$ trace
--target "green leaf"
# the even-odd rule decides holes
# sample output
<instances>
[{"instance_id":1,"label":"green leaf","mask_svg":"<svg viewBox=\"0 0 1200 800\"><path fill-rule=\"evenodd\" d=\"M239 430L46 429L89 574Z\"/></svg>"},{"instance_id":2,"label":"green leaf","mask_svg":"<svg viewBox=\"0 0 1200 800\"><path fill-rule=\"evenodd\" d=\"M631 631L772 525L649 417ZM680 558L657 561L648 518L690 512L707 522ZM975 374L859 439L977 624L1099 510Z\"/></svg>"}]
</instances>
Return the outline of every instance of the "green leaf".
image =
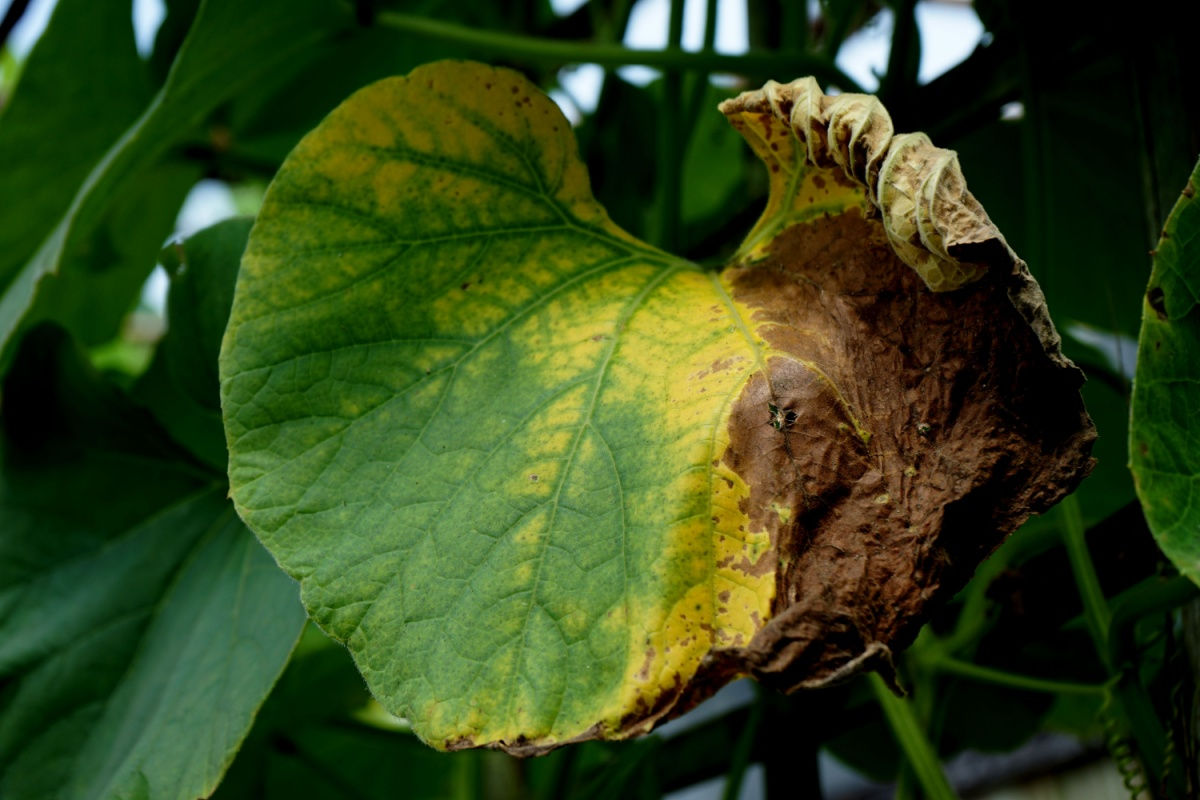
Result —
<instances>
[{"instance_id":1,"label":"green leaf","mask_svg":"<svg viewBox=\"0 0 1200 800\"><path fill-rule=\"evenodd\" d=\"M890 119L871 97L824 98L810 79L742 95L721 108L769 167L771 193L766 211L729 268L717 275L644 245L617 228L593 198L568 125L550 101L514 72L443 61L359 91L295 148L269 189L244 257L220 364L232 494L239 513L301 586L312 619L349 648L378 700L440 749L490 745L523 755L586 738L621 738L641 733L746 672L789 688L821 686L872 666L885 670L942 586L956 588L1003 535L1071 490L1086 471L1092 432L1078 398L1079 373L1060 355L1039 291L965 188L953 156L917 134L892 136Z\"/></svg>"},{"instance_id":2,"label":"green leaf","mask_svg":"<svg viewBox=\"0 0 1200 800\"><path fill-rule=\"evenodd\" d=\"M1182 573L1200 584L1200 538L1195 534L1199 513L1193 500L1200 477L1200 450L1194 418L1200 382L1200 251L1200 206L1195 199L1200 173L1199 163L1165 224L1155 252L1152 272L1144 299L1130 424L1130 465L1146 519L1160 547Z\"/></svg>"},{"instance_id":3,"label":"green leaf","mask_svg":"<svg viewBox=\"0 0 1200 800\"><path fill-rule=\"evenodd\" d=\"M163 251L162 262L172 279L168 305L169 330L159 345L153 362L134 388L134 396L150 409L172 438L217 471L224 471L228 462L220 413L217 365L221 339L227 322L239 263L253 220L243 218L223 221Z\"/></svg>"},{"instance_id":4,"label":"green leaf","mask_svg":"<svg viewBox=\"0 0 1200 800\"><path fill-rule=\"evenodd\" d=\"M305 618L295 599L295 587L235 517L219 476L201 468L168 440L149 417L93 371L61 330L46 325L30 332L4 385L3 434L0 444L0 584L0 794L7 798L199 797L211 793L249 727L255 712L284 666Z\"/></svg>"},{"instance_id":5,"label":"green leaf","mask_svg":"<svg viewBox=\"0 0 1200 800\"><path fill-rule=\"evenodd\" d=\"M81 344L91 346L111 341L120 335L122 323L138 302L140 291L155 264L156 257L172 229L181 203L202 173L198 165L175 159L168 159L157 163L130 179L115 197L97 227L64 256L64 272L72 275L68 280L49 279L42 282L37 303L22 323L27 326L50 319L69 329Z\"/></svg>"},{"instance_id":6,"label":"green leaf","mask_svg":"<svg viewBox=\"0 0 1200 800\"><path fill-rule=\"evenodd\" d=\"M69 285L60 292L74 296L87 293L87 275L72 264L69 256L89 238L120 194L224 101L280 67L300 60L311 46L335 34L349 21L346 11L321 0L275 0L248 5L234 0L205 0L163 86L142 113L107 150L82 181L76 175L71 182L79 187L36 251L0 276L0 346L10 355L15 333L34 320L52 316L53 298L46 298L48 284L59 280ZM150 265L145 263L129 267L148 271ZM53 161L38 162L43 169ZM89 86L87 79L74 85ZM156 251L162 238L152 243Z\"/></svg>"},{"instance_id":7,"label":"green leaf","mask_svg":"<svg viewBox=\"0 0 1200 800\"><path fill-rule=\"evenodd\" d=\"M7 165L0 172L0 207L5 208L4 224L0 226L0 280L7 281L49 232L96 160L134 119L152 93L134 44L129 9L114 3L98 5L87 0L61 0L29 57L16 90L0 116L0 163Z\"/></svg>"},{"instance_id":8,"label":"green leaf","mask_svg":"<svg viewBox=\"0 0 1200 800\"><path fill-rule=\"evenodd\" d=\"M305 632L289 665L258 716L253 729L215 795L213 800L290 800L301 796L307 800L354 798L420 798L473 797L470 780L479 773L480 754L445 755L432 752L410 734L372 728L353 717L369 703L369 695L345 650L312 627Z\"/></svg>"},{"instance_id":9,"label":"green leaf","mask_svg":"<svg viewBox=\"0 0 1200 800\"><path fill-rule=\"evenodd\" d=\"M137 116L151 96L151 88L134 44L129 9L119 5L65 0L57 5L47 28L32 51L14 95L0 118L0 172L0 207L5 209L0 229L0 286L9 286L55 224L94 164ZM152 264L153 256L173 222L174 212L196 173L174 166L140 178L135 190L117 198L124 207L109 213L97 235L82 237L62 257L91 286L72 297L61 291L45 304L56 312L44 315L76 321L75 330L90 344L110 337ZM72 307L86 296L87 309ZM123 273L123 280L112 281L113 273Z\"/></svg>"}]
</instances>

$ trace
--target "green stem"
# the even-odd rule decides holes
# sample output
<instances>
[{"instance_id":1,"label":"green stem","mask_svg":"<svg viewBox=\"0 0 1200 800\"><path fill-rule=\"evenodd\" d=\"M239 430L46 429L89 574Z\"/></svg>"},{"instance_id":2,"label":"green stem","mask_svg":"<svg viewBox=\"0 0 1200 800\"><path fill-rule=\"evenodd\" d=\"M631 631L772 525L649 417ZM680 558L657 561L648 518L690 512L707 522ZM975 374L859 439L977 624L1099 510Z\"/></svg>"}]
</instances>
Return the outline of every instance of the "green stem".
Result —
<instances>
[{"instance_id":1,"label":"green stem","mask_svg":"<svg viewBox=\"0 0 1200 800\"><path fill-rule=\"evenodd\" d=\"M663 98L659 107L657 152L658 168L658 190L656 244L668 253L678 250L683 152L686 146L686 139L682 134L683 92L681 71L676 67L666 69L663 80ZM668 49L678 51L682 38L684 0L672 0L670 10Z\"/></svg>"},{"instance_id":2,"label":"green stem","mask_svg":"<svg viewBox=\"0 0 1200 800\"><path fill-rule=\"evenodd\" d=\"M1085 621L1102 662L1111 674L1115 665L1109 657L1108 639L1111 622L1111 612L1101 587L1087 547L1085 529L1079 501L1075 495L1070 495L1061 502L1060 509L1063 522L1063 540L1082 602Z\"/></svg>"},{"instance_id":3,"label":"green stem","mask_svg":"<svg viewBox=\"0 0 1200 800\"><path fill-rule=\"evenodd\" d=\"M900 0L894 7L894 25L887 69L879 93L885 101L898 107L903 105L905 96L917 85L917 68L919 61L920 40L915 18L915 0Z\"/></svg>"},{"instance_id":4,"label":"green stem","mask_svg":"<svg viewBox=\"0 0 1200 800\"><path fill-rule=\"evenodd\" d=\"M594 35L599 41L616 41L617 37L612 17L605 13L600 3L595 0L591 0L586 4Z\"/></svg>"},{"instance_id":5,"label":"green stem","mask_svg":"<svg viewBox=\"0 0 1200 800\"><path fill-rule=\"evenodd\" d=\"M836 3L832 0L823 0L821 4L822 14L826 22L826 29L821 47L829 59L835 59L841 46L849 32L853 14L857 9L857 4L845 3ZM856 88L848 91L862 91Z\"/></svg>"},{"instance_id":6,"label":"green stem","mask_svg":"<svg viewBox=\"0 0 1200 800\"><path fill-rule=\"evenodd\" d=\"M1087 684L1038 678L987 667L946 656L928 662L933 669L958 675L987 683L1034 691L1068 694L1093 694L1103 696L1109 691L1109 687L1101 684Z\"/></svg>"},{"instance_id":7,"label":"green stem","mask_svg":"<svg viewBox=\"0 0 1200 800\"><path fill-rule=\"evenodd\" d=\"M748 52L736 55L711 52L688 52L674 46L659 50L630 49L617 44L547 39L537 37L474 29L453 23L390 11L379 11L375 22L397 30L420 35L427 38L471 47L480 52L520 60L557 63L594 63L608 67L639 65L667 69L744 74L775 74L783 80L791 79L799 72L807 72L823 83L835 83L845 91L862 91L858 84L828 60L805 53Z\"/></svg>"},{"instance_id":8,"label":"green stem","mask_svg":"<svg viewBox=\"0 0 1200 800\"><path fill-rule=\"evenodd\" d=\"M611 10L611 14L616 32L616 40L619 41L623 39L625 35L632 10L632 4L631 0L614 0ZM599 0L590 0L590 2L599 2Z\"/></svg>"},{"instance_id":9,"label":"green stem","mask_svg":"<svg viewBox=\"0 0 1200 800\"><path fill-rule=\"evenodd\" d=\"M1114 706L1122 712L1120 718L1131 733L1139 757L1153 787L1166 781L1166 797L1182 796L1183 787L1179 770L1164 776L1166 735L1151 698L1139 679L1136 667L1123 668L1120 651L1111 647L1112 613L1100 586L1087 546L1083 519L1078 499L1072 494L1061 502L1060 507L1064 525L1063 534L1065 545L1084 608L1084 617L1098 656L1115 683L1113 692Z\"/></svg>"},{"instance_id":10,"label":"green stem","mask_svg":"<svg viewBox=\"0 0 1200 800\"><path fill-rule=\"evenodd\" d=\"M732 754L723 794L724 800L737 800L740 794L744 777L750 761L756 734L762 722L764 703L761 690L758 690L755 699L751 705L749 717L737 741Z\"/></svg>"},{"instance_id":11,"label":"green stem","mask_svg":"<svg viewBox=\"0 0 1200 800\"><path fill-rule=\"evenodd\" d=\"M1169 613L1197 599L1200 594L1200 589L1189 579L1181 575L1170 578L1161 578L1126 591L1113 600L1109 639L1109 653L1113 663L1120 663L1123 652L1132 647L1133 630L1137 621L1151 615Z\"/></svg>"},{"instance_id":12,"label":"green stem","mask_svg":"<svg viewBox=\"0 0 1200 800\"><path fill-rule=\"evenodd\" d=\"M694 131L709 83L709 73L705 72L691 74L691 91L684 118L687 122L687 131ZM707 0L705 15L705 29L702 53L715 53L715 43L717 4L717 0Z\"/></svg>"},{"instance_id":13,"label":"green stem","mask_svg":"<svg viewBox=\"0 0 1200 800\"><path fill-rule=\"evenodd\" d=\"M957 797L947 781L933 748L926 736L909 702L894 695L892 691L877 673L872 673L868 676L873 693L882 709L895 738L906 756L928 800L952 800Z\"/></svg>"},{"instance_id":14,"label":"green stem","mask_svg":"<svg viewBox=\"0 0 1200 800\"><path fill-rule=\"evenodd\" d=\"M781 42L785 50L799 53L805 51L808 46L809 22L807 7L807 3L799 2L783 2L781 12Z\"/></svg>"}]
</instances>

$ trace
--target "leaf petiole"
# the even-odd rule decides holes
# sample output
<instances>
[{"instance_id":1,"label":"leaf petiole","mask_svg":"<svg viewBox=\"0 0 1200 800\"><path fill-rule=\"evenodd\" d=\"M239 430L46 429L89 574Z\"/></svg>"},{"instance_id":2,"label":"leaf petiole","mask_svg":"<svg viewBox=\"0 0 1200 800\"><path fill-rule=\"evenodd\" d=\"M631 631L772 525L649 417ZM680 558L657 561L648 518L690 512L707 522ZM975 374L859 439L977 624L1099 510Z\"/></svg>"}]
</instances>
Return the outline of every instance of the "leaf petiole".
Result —
<instances>
[{"instance_id":1,"label":"leaf petiole","mask_svg":"<svg viewBox=\"0 0 1200 800\"><path fill-rule=\"evenodd\" d=\"M593 63L608 67L639 65L668 69L745 74L768 74L791 75L808 73L824 84L833 84L848 92L862 92L860 85L829 60L806 53L748 52L736 55L713 52L690 52L674 47L652 50L626 48L620 45L585 41L554 40L545 38L474 29L462 25L391 11L380 11L375 18L378 23L394 29L441 41L470 46L482 53L501 55L512 59L564 63Z\"/></svg>"},{"instance_id":2,"label":"leaf petiole","mask_svg":"<svg viewBox=\"0 0 1200 800\"><path fill-rule=\"evenodd\" d=\"M929 666L936 670L991 684L1034 691L1063 694L1092 694L1104 696L1111 690L1108 684L1090 684L1041 678L1000 670L945 656L941 656L929 662Z\"/></svg>"},{"instance_id":3,"label":"leaf petiole","mask_svg":"<svg viewBox=\"0 0 1200 800\"><path fill-rule=\"evenodd\" d=\"M952 800L957 796L945 777L935 752L908 700L896 696L878 673L870 673L868 679L873 693L882 710L896 740L906 756L928 800Z\"/></svg>"}]
</instances>

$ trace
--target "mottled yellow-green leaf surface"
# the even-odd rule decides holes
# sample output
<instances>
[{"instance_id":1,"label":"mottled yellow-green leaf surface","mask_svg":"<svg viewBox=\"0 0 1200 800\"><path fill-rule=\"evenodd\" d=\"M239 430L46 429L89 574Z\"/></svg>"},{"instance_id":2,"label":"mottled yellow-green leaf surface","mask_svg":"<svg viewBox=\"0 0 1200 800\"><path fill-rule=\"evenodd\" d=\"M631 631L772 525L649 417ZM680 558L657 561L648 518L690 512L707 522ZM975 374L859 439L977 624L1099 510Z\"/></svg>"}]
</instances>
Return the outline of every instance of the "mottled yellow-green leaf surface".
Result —
<instances>
[{"instance_id":1,"label":"mottled yellow-green leaf surface","mask_svg":"<svg viewBox=\"0 0 1200 800\"><path fill-rule=\"evenodd\" d=\"M976 204L952 219L939 210L957 190L956 214L969 196L928 140L891 150L891 131L814 161L800 132L759 93L743 95L724 109L772 169L772 201L733 266L715 274L642 244L615 227L592 197L571 130L553 103L516 72L445 61L369 86L351 97L295 148L269 190L245 256L220 360L234 504L283 567L299 580L312 619L349 647L375 696L435 747L493 746L529 754L574 740L637 735L743 673L795 686L824 684L860 667L885 666L942 580L955 581L1013 525L1058 497L1086 468L1087 431L1072 367L1060 357L1047 320L1011 298L1032 283ZM809 123L836 145L813 83ZM1050 422L1026 419L1035 401L1069 431L1041 437ZM875 184L857 177L859 153L870 176L892 175L882 207ZM986 326L964 325L959 317L999 303ZM942 534L966 526L974 539L950 547ZM1034 392L1012 392L1021 378L1047 384Z\"/></svg>"}]
</instances>

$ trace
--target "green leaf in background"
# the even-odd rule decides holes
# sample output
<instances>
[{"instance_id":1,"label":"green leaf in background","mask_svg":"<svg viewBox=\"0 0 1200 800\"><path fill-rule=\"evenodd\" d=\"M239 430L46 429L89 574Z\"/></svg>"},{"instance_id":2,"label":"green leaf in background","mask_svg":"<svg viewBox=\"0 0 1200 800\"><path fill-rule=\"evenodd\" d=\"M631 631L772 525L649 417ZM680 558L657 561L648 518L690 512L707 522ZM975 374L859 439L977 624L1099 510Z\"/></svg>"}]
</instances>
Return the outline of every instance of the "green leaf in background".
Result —
<instances>
[{"instance_id":1,"label":"green leaf in background","mask_svg":"<svg viewBox=\"0 0 1200 800\"><path fill-rule=\"evenodd\" d=\"M0 229L0 287L12 284L29 258L55 226L80 185L99 158L137 116L153 94L144 66L134 47L129 9L114 3L99 4L66 0L58 4L46 29L31 54L13 98L0 117L0 205L5 214ZM27 324L46 317L65 322L85 345L111 339L151 267L155 255L172 226L180 201L200 174L199 168L169 159L151 170L134 175L112 198L93 227L77 236L61 254L64 269L76 275L78 283L48 285L37 314L26 320Z\"/></svg>"},{"instance_id":2,"label":"green leaf in background","mask_svg":"<svg viewBox=\"0 0 1200 800\"><path fill-rule=\"evenodd\" d=\"M180 206L188 191L202 175L199 165L168 158L155 163L127 181L105 211L102 221L66 255L64 270L73 276L67 280L48 279L42 283L37 303L22 323L29 327L39 321L53 321L69 329L82 346L92 346L108 342L121 335L121 324L138 301L141 288L154 265L156 257L173 228Z\"/></svg>"},{"instance_id":3,"label":"green leaf in background","mask_svg":"<svg viewBox=\"0 0 1200 800\"><path fill-rule=\"evenodd\" d=\"M152 96L152 89L134 44L129 8L119 3L97 4L88 0L61 0L24 66L19 85L0 116L0 208L4 208L4 223L0 228L0 281L8 283L53 227L97 159L129 125Z\"/></svg>"},{"instance_id":4,"label":"green leaf in background","mask_svg":"<svg viewBox=\"0 0 1200 800\"><path fill-rule=\"evenodd\" d=\"M149 369L138 381L133 391L135 398L151 409L170 436L215 470L225 471L227 459L220 409L217 360L230 309L238 267L253 219L241 218L220 222L165 250L160 258L172 281L167 308L170 327L159 345Z\"/></svg>"},{"instance_id":5,"label":"green leaf in background","mask_svg":"<svg viewBox=\"0 0 1200 800\"><path fill-rule=\"evenodd\" d=\"M341 800L350 796L362 800L477 798L481 799L514 797L512 792L487 783L483 762L507 759L499 753L465 753L450 757L431 751L407 731L371 726L360 718L371 699L345 649L311 627L306 631L287 669L260 712L251 733L213 800Z\"/></svg>"},{"instance_id":6,"label":"green leaf in background","mask_svg":"<svg viewBox=\"0 0 1200 800\"><path fill-rule=\"evenodd\" d=\"M5 382L0 467L0 654L0 794L6 798L197 797L210 793L231 761L259 706L284 666L304 620L293 582L282 574L232 511L223 477L176 446L149 415L91 369L62 329L46 326L31 329ZM196 358L181 341L186 332L199 339L196 349L214 352L220 328L204 327L226 312L233 269L215 270L216 257L192 261L194 272L214 267L208 279L192 274L183 289L201 283L213 289L194 302L158 359L166 375L175 375L170 358L194 369ZM245 226L226 251L225 264L236 264ZM210 400L216 393L212 368L195 376L197 388L207 374Z\"/></svg>"},{"instance_id":7,"label":"green leaf in background","mask_svg":"<svg viewBox=\"0 0 1200 800\"><path fill-rule=\"evenodd\" d=\"M238 158L271 165L271 173L302 137L347 96L357 89L391 75L402 74L427 61L456 55L454 48L384 26L357 28L319 43L307 54L303 69L286 71L256 85L231 104L228 123L234 138L231 151Z\"/></svg>"},{"instance_id":8,"label":"green leaf in background","mask_svg":"<svg viewBox=\"0 0 1200 800\"><path fill-rule=\"evenodd\" d=\"M1183 574L1200 584L1200 508L1196 502L1200 473L1200 351L1200 205L1195 198L1200 182L1199 163L1165 224L1155 252L1151 277L1144 298L1130 430L1130 465L1146 519L1160 547Z\"/></svg>"},{"instance_id":9,"label":"green leaf in background","mask_svg":"<svg viewBox=\"0 0 1200 800\"><path fill-rule=\"evenodd\" d=\"M15 333L36 319L54 318L55 296L87 296L87 276L69 258L98 227L115 201L174 145L191 132L218 105L283 67L297 69L318 42L335 35L351 22L349 9L319 0L273 0L248 5L234 0L205 0L161 90L92 167L81 185L77 175L70 184L79 187L67 206L57 213L52 229L33 254L21 253L21 261L0 277L0 347L6 356L11 353ZM90 269L113 268L149 271L150 263L144 261L130 265L89 264ZM56 281L70 284L55 292L46 285ZM153 226L124 226L151 235ZM162 235L150 243L155 253L162 242ZM128 8L122 8L126 29L129 25ZM24 89L18 87L15 103Z\"/></svg>"}]
</instances>

